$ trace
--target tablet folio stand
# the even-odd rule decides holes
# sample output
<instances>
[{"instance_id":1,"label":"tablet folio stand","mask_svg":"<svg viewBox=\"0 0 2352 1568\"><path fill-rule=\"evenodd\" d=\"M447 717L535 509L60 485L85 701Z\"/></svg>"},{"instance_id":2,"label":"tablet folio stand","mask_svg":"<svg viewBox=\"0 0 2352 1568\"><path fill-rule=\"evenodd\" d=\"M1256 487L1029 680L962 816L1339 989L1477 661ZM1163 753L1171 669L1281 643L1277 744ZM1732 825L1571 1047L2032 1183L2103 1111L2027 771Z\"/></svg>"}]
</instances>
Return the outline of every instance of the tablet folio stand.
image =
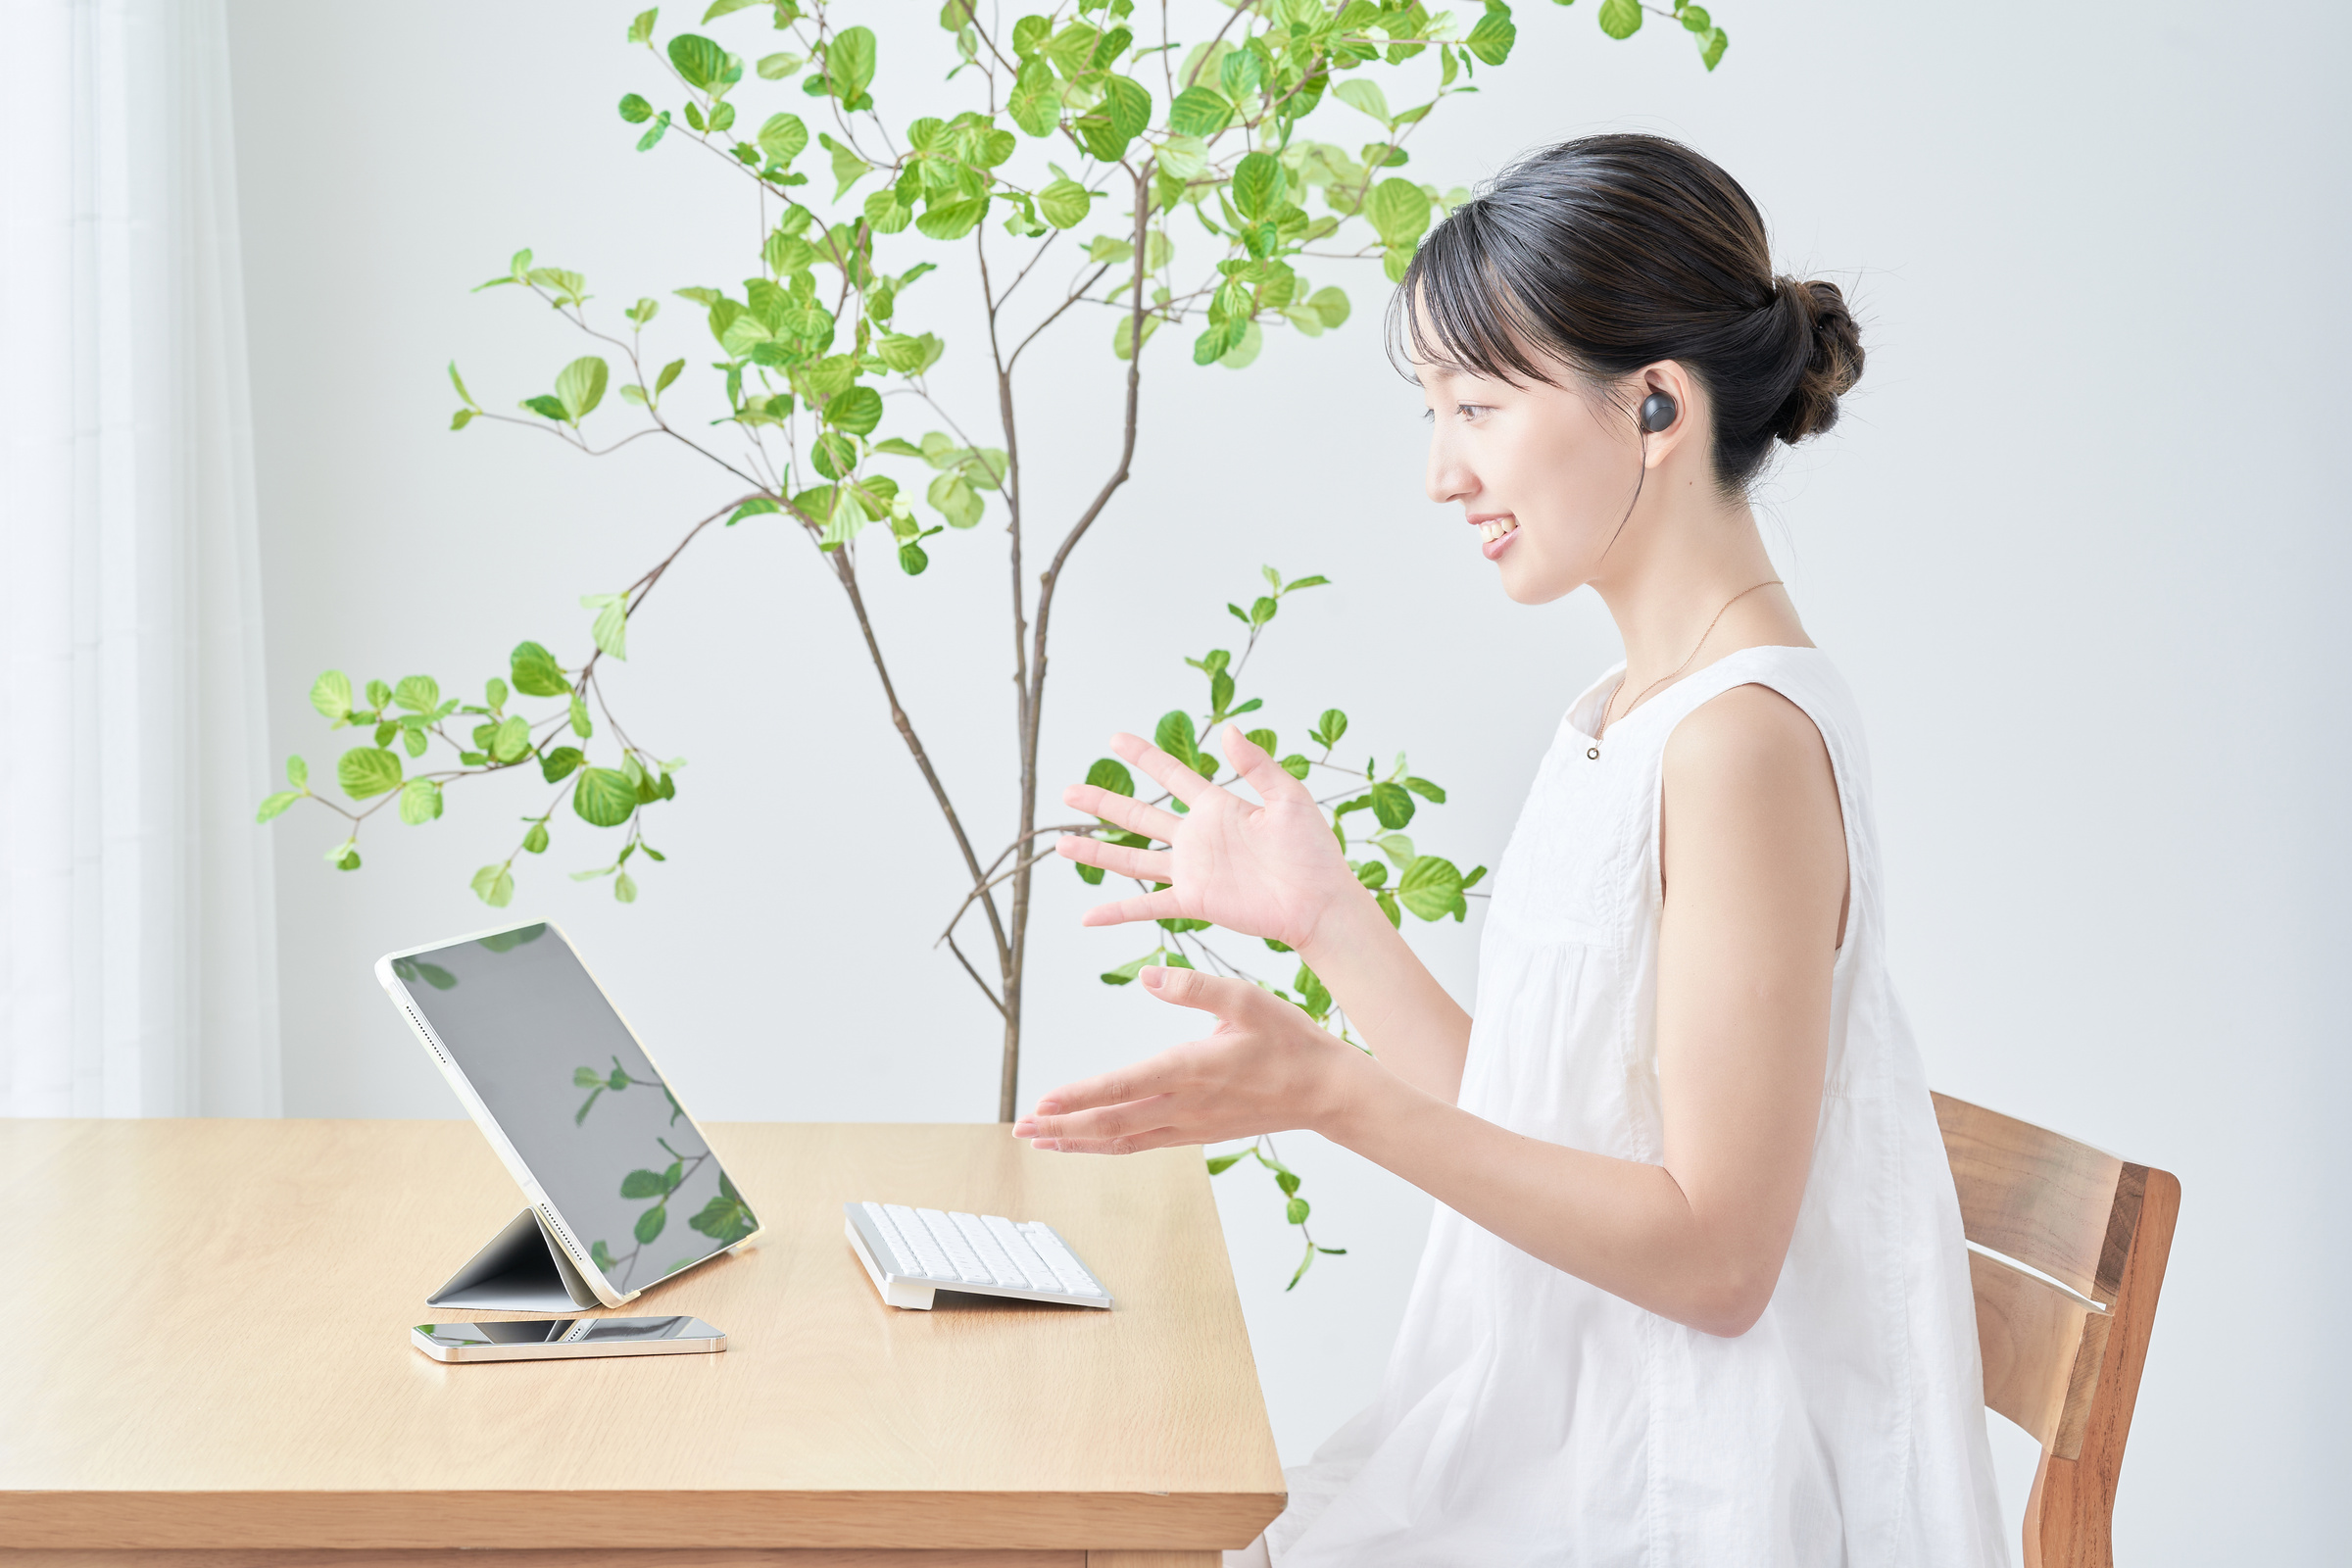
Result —
<instances>
[{"instance_id":1,"label":"tablet folio stand","mask_svg":"<svg viewBox=\"0 0 2352 1568\"><path fill-rule=\"evenodd\" d=\"M492 1310L568 1312L601 1304L552 1235L535 1208L524 1209L427 1299L427 1305L478 1308Z\"/></svg>"}]
</instances>

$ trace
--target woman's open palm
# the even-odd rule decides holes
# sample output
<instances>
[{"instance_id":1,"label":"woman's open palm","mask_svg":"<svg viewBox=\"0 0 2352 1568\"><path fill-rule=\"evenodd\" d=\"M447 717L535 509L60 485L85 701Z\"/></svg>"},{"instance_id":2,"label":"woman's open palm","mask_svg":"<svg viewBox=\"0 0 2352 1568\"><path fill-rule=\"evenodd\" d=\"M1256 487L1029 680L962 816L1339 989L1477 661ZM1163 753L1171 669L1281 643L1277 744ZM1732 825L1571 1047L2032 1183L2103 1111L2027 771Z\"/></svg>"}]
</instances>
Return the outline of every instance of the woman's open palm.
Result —
<instances>
[{"instance_id":1,"label":"woman's open palm","mask_svg":"<svg viewBox=\"0 0 2352 1568\"><path fill-rule=\"evenodd\" d=\"M1064 791L1065 804L1170 847L1147 851L1067 835L1056 846L1063 857L1165 887L1088 909L1082 923L1097 926L1158 918L1193 918L1298 948L1309 946L1325 914L1342 899L1361 891L1322 812L1305 787L1232 725L1224 732L1227 758L1263 802L1254 805L1209 781L1166 752L1132 734L1114 735L1111 749L1185 804L1190 812L1182 815L1089 784Z\"/></svg>"}]
</instances>

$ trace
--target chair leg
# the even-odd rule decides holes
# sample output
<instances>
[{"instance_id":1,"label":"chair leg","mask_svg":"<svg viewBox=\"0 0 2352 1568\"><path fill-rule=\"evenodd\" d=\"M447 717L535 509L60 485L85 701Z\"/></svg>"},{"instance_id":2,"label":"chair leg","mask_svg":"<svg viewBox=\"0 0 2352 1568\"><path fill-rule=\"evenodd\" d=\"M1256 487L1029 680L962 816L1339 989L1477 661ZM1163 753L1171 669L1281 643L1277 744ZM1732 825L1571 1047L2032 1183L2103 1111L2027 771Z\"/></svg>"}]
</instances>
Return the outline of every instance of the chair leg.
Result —
<instances>
[{"instance_id":1,"label":"chair leg","mask_svg":"<svg viewBox=\"0 0 2352 1568\"><path fill-rule=\"evenodd\" d=\"M2113 1568L2111 1526L2112 1492L2082 1474L2079 1462L2060 1459L2045 1451L2039 1460L2026 1509L2023 1547L2024 1568Z\"/></svg>"}]
</instances>

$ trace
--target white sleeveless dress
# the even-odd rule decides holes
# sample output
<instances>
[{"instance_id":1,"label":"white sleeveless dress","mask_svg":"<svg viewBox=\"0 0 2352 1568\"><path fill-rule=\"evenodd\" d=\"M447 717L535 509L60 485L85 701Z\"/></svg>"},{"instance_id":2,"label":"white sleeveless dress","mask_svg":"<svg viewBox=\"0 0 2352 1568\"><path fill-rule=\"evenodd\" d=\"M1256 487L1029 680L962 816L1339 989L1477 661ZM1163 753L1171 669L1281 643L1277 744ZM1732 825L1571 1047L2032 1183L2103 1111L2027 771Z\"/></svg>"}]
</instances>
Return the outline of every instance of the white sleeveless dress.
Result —
<instances>
[{"instance_id":1,"label":"white sleeveless dress","mask_svg":"<svg viewBox=\"0 0 2352 1568\"><path fill-rule=\"evenodd\" d=\"M1379 1398L1289 1475L1290 1504L1243 1561L1269 1550L1275 1568L1515 1568L1515 1564L1671 1568L1976 1568L2007 1562L1986 1438L1973 1299L1958 1208L1921 1062L1886 974L1879 859L1863 733L1850 692L1819 650L1765 646L1729 654L1590 737L1623 665L1585 692L1563 720L1498 864L1482 940L1476 1012L1458 1103L1520 1134L1636 1161L1663 1158L1654 1025L1661 885L1657 831L1664 745L1681 718L1714 696L1748 682L1776 690L1810 715L1828 745L1843 812L1851 880L1845 939L1835 963L1824 1101L1802 1209L1774 1297L1748 1333L1729 1340L1681 1326L1554 1269L1440 1205Z\"/></svg>"}]
</instances>

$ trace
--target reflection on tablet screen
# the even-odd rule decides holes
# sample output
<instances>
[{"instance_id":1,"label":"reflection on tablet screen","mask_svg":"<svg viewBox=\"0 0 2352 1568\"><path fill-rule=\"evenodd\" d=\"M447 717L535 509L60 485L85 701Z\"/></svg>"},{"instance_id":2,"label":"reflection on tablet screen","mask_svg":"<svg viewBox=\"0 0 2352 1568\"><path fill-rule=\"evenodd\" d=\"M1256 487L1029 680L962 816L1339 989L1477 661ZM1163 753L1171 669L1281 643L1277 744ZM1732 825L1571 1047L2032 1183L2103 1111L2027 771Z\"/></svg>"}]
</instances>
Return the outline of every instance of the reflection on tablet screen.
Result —
<instances>
[{"instance_id":1,"label":"reflection on tablet screen","mask_svg":"<svg viewBox=\"0 0 2352 1568\"><path fill-rule=\"evenodd\" d=\"M561 933L541 922L392 960L415 1004L564 1218L588 1245L594 1262L616 1289L632 1291L741 1241L759 1227L757 1219Z\"/></svg>"}]
</instances>

